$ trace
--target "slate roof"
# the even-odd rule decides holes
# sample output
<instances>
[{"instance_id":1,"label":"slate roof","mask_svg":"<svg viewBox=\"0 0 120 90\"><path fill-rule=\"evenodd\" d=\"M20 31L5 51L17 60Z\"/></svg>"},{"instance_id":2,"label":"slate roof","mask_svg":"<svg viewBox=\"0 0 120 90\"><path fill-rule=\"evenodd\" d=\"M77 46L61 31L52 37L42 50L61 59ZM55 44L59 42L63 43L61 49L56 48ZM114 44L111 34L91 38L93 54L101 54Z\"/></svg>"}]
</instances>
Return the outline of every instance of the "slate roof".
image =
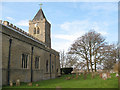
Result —
<instances>
[{"instance_id":1,"label":"slate roof","mask_svg":"<svg viewBox=\"0 0 120 90\"><path fill-rule=\"evenodd\" d=\"M33 20L37 20L44 19L45 18L46 19L44 14L42 9L40 8L39 10L33 19Z\"/></svg>"}]
</instances>

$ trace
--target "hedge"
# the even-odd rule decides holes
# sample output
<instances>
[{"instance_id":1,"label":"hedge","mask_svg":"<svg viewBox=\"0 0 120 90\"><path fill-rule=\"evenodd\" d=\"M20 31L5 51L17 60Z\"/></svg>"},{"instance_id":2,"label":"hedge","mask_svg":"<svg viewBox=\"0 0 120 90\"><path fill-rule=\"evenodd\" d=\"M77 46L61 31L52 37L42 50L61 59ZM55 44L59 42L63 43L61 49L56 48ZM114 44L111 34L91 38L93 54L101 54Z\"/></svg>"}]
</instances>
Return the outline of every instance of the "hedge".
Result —
<instances>
[{"instance_id":1,"label":"hedge","mask_svg":"<svg viewBox=\"0 0 120 90\"><path fill-rule=\"evenodd\" d=\"M73 70L73 68L69 67L71 68L61 68L61 75L63 71L64 73L65 74L69 74L70 72L70 75Z\"/></svg>"}]
</instances>

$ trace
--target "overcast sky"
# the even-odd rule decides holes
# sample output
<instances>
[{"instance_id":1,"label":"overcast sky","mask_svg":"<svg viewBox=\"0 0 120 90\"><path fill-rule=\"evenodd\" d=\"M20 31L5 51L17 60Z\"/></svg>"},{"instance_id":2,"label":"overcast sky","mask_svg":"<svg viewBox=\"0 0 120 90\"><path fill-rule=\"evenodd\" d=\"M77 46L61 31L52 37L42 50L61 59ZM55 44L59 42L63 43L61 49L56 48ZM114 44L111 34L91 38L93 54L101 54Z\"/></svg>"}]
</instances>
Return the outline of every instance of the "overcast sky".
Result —
<instances>
[{"instance_id":1,"label":"overcast sky","mask_svg":"<svg viewBox=\"0 0 120 90\"><path fill-rule=\"evenodd\" d=\"M105 37L107 42L112 43L117 43L118 37L118 3L116 2L42 2L43 6L42 7L44 13L47 19L51 24L52 44L52 48L58 51L63 50L67 51L67 50L73 42L75 40L82 35L92 29L100 33ZM39 2L3 2L2 4L2 8L0 8L0 12L2 9L2 17L0 17L0 19L9 21L10 22L28 32L28 21L33 19L33 18L41 6L37 5L41 3Z\"/></svg>"}]
</instances>

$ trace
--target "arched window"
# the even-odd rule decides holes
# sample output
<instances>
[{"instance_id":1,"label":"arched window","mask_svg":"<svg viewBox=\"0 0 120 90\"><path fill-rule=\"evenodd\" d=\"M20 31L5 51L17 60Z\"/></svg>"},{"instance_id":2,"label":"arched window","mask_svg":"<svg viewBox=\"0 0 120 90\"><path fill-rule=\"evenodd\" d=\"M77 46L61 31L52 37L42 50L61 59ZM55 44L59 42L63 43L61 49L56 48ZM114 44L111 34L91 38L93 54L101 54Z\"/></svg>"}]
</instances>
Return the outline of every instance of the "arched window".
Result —
<instances>
[{"instance_id":1,"label":"arched window","mask_svg":"<svg viewBox=\"0 0 120 90\"><path fill-rule=\"evenodd\" d=\"M38 56L36 56L35 59L35 69L39 69L40 67L39 63L40 65L39 61L40 63L40 61Z\"/></svg>"},{"instance_id":2,"label":"arched window","mask_svg":"<svg viewBox=\"0 0 120 90\"><path fill-rule=\"evenodd\" d=\"M36 34L36 28L34 28L34 34Z\"/></svg>"},{"instance_id":3,"label":"arched window","mask_svg":"<svg viewBox=\"0 0 120 90\"><path fill-rule=\"evenodd\" d=\"M28 54L22 54L22 68L28 68Z\"/></svg>"},{"instance_id":4,"label":"arched window","mask_svg":"<svg viewBox=\"0 0 120 90\"><path fill-rule=\"evenodd\" d=\"M37 29L37 34L39 34L39 26Z\"/></svg>"},{"instance_id":5,"label":"arched window","mask_svg":"<svg viewBox=\"0 0 120 90\"><path fill-rule=\"evenodd\" d=\"M52 73L54 71L53 66L53 65L54 64L52 60Z\"/></svg>"},{"instance_id":6,"label":"arched window","mask_svg":"<svg viewBox=\"0 0 120 90\"><path fill-rule=\"evenodd\" d=\"M46 72L48 72L48 59L46 62Z\"/></svg>"}]
</instances>

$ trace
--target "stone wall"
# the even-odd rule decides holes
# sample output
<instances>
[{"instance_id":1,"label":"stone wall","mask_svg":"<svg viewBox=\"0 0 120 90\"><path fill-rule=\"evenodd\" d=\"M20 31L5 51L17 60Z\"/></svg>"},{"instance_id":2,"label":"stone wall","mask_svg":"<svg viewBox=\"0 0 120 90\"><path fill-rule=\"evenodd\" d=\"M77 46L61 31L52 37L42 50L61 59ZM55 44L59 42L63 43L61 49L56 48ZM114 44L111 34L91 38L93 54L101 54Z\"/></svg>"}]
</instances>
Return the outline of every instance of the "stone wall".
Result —
<instances>
[{"instance_id":1,"label":"stone wall","mask_svg":"<svg viewBox=\"0 0 120 90\"><path fill-rule=\"evenodd\" d=\"M38 21L29 21L29 33L33 36L37 38L41 41L45 43L45 19ZM34 29L35 27L36 29L35 24L38 24L39 30L40 28L39 34L34 34Z\"/></svg>"},{"instance_id":2,"label":"stone wall","mask_svg":"<svg viewBox=\"0 0 120 90\"><path fill-rule=\"evenodd\" d=\"M45 23L45 42L47 46L51 47L51 31L50 33L51 29L50 31L51 27L51 25L47 20Z\"/></svg>"},{"instance_id":3,"label":"stone wall","mask_svg":"<svg viewBox=\"0 0 120 90\"><path fill-rule=\"evenodd\" d=\"M14 83L17 79L20 79L21 82L30 82L31 78L31 52L32 52L31 48L34 47L33 52L33 62L32 66L33 70L33 81L37 81L46 79L53 78L57 77L59 72L57 74L57 68L60 69L60 66L58 66L60 62L59 61L59 53L52 49L48 47L42 42L26 32L20 29L6 21L2 23L2 21L0 21L2 26L2 32L1 31L0 33L2 33L2 76L2 84L5 85L9 82L7 81L8 73L8 63L9 45L9 41L10 37L12 39L11 50L10 67L10 81L11 79ZM28 63L28 67L27 69L23 69L21 59L22 61L22 55L23 53L27 53L29 56ZM38 56L40 57L40 67L39 69L35 69L35 57ZM51 55L51 62L55 63L54 64L53 69L54 69L53 72L51 70L51 78L50 75L50 53ZM46 72L46 61L47 59L49 63L48 68L49 66L48 72Z\"/></svg>"}]
</instances>

